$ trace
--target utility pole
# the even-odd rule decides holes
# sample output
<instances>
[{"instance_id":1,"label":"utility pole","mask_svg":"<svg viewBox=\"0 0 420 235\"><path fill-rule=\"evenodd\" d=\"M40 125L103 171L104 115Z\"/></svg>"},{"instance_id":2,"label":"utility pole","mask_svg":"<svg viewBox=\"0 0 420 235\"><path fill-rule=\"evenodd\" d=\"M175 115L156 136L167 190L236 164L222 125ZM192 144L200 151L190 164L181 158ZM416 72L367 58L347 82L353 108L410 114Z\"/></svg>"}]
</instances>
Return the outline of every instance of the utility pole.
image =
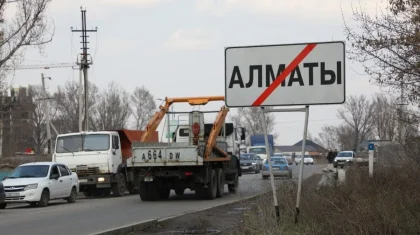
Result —
<instances>
[{"instance_id":1,"label":"utility pole","mask_svg":"<svg viewBox=\"0 0 420 235\"><path fill-rule=\"evenodd\" d=\"M50 119L48 107L47 100L48 99L45 84L45 78L43 73L41 74L42 82L43 93L44 107L44 111L46 119L47 135L48 153L51 154L53 153L52 149L51 133L50 126ZM50 80L51 80L50 76L49 79Z\"/></svg>"},{"instance_id":2,"label":"utility pole","mask_svg":"<svg viewBox=\"0 0 420 235\"><path fill-rule=\"evenodd\" d=\"M86 15L86 9L83 7L81 7L82 30L74 30L71 28L71 32L81 32L82 44L82 53L78 55L80 56L80 63L78 58L77 63L80 67L80 72L84 77L84 107L85 111L84 116L84 131L88 131L89 127L88 110L89 109L88 104L88 76L88 70L93 62L92 59L88 53L88 37L88 32L97 32L97 27L93 30L87 30ZM81 108L79 108L79 129L81 129ZM79 103L81 99L81 91L82 87L79 83ZM79 82L81 83L81 74ZM80 105L81 107L81 102Z\"/></svg>"}]
</instances>

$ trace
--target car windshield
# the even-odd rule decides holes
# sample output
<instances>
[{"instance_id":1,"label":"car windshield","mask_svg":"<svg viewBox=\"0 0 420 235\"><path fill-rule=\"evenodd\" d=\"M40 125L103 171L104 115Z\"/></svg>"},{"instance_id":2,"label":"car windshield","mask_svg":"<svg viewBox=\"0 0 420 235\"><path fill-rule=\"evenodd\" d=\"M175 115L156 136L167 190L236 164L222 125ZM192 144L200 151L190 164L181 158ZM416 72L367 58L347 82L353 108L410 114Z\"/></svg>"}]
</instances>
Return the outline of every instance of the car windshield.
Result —
<instances>
[{"instance_id":1,"label":"car windshield","mask_svg":"<svg viewBox=\"0 0 420 235\"><path fill-rule=\"evenodd\" d=\"M283 154L274 154L274 156L281 157L283 157Z\"/></svg>"},{"instance_id":2,"label":"car windshield","mask_svg":"<svg viewBox=\"0 0 420 235\"><path fill-rule=\"evenodd\" d=\"M282 158L280 158L272 157L271 160L272 164L288 164L286 159ZM267 161L266 159L265 164L268 164L268 160Z\"/></svg>"},{"instance_id":3,"label":"car windshield","mask_svg":"<svg viewBox=\"0 0 420 235\"><path fill-rule=\"evenodd\" d=\"M337 157L352 157L352 153L350 152L341 152L337 154Z\"/></svg>"},{"instance_id":4,"label":"car windshield","mask_svg":"<svg viewBox=\"0 0 420 235\"><path fill-rule=\"evenodd\" d=\"M49 169L49 165L29 165L25 166L20 166L16 168L15 169L7 178L42 178L47 176L48 174Z\"/></svg>"},{"instance_id":5,"label":"car windshield","mask_svg":"<svg viewBox=\"0 0 420 235\"><path fill-rule=\"evenodd\" d=\"M265 147L262 147L258 148L250 148L249 151L250 153L261 154L266 154L266 150Z\"/></svg>"},{"instance_id":6,"label":"car windshield","mask_svg":"<svg viewBox=\"0 0 420 235\"><path fill-rule=\"evenodd\" d=\"M241 154L240 156L240 160L254 160L254 155L248 154Z\"/></svg>"},{"instance_id":7,"label":"car windshield","mask_svg":"<svg viewBox=\"0 0 420 235\"><path fill-rule=\"evenodd\" d=\"M80 152L81 151L104 151L110 148L110 134L77 134L79 135L74 135L58 137L57 141L57 145L56 152L59 153Z\"/></svg>"}]
</instances>

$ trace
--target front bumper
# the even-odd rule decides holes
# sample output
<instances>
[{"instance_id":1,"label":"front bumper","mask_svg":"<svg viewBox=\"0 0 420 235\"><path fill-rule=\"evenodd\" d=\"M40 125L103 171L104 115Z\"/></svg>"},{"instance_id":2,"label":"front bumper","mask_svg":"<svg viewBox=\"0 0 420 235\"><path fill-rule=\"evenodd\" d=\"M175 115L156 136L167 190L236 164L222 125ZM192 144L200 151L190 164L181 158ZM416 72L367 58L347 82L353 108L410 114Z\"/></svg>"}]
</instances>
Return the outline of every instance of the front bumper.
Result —
<instances>
[{"instance_id":1,"label":"front bumper","mask_svg":"<svg viewBox=\"0 0 420 235\"><path fill-rule=\"evenodd\" d=\"M87 190L98 188L110 188L111 186L112 179L111 175L90 175L88 176L79 176L79 191L82 192L86 191Z\"/></svg>"},{"instance_id":2,"label":"front bumper","mask_svg":"<svg viewBox=\"0 0 420 235\"><path fill-rule=\"evenodd\" d=\"M273 176L278 177L290 177L292 174L293 173L289 170L274 170L272 171L273 175ZM270 176L270 174L269 170L263 170L261 175L265 177Z\"/></svg>"},{"instance_id":3,"label":"front bumper","mask_svg":"<svg viewBox=\"0 0 420 235\"><path fill-rule=\"evenodd\" d=\"M248 165L246 166L239 166L241 167L241 171L243 172L252 171L257 171L258 169L258 165Z\"/></svg>"},{"instance_id":4,"label":"front bumper","mask_svg":"<svg viewBox=\"0 0 420 235\"><path fill-rule=\"evenodd\" d=\"M40 200L42 192L43 191L39 188L35 189L32 189L24 191L14 192L5 192L5 203L13 203L32 202L37 202Z\"/></svg>"}]
</instances>

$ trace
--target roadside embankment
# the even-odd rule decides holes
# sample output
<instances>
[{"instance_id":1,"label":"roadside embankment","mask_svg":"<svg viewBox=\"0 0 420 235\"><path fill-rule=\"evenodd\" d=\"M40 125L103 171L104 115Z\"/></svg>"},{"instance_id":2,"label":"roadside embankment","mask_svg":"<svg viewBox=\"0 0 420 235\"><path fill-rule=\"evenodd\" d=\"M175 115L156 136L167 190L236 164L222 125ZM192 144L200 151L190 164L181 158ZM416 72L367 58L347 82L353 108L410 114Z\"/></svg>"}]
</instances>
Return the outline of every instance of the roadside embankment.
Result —
<instances>
[{"instance_id":1,"label":"roadside embankment","mask_svg":"<svg viewBox=\"0 0 420 235\"><path fill-rule=\"evenodd\" d=\"M281 213L281 221L279 225L276 223L271 194L259 199L251 213L243 213L242 222L238 225L233 234L245 234L249 235L258 234L312 234L316 235L337 234L420 234L420 166L416 164L407 164L403 166L375 169L374 178L369 178L367 168L354 166L346 169L344 179L338 184L327 184L317 188L319 180L308 180L303 183L299 221L298 225L294 223L294 217L297 187L287 184L280 186L278 197Z\"/></svg>"}]
</instances>

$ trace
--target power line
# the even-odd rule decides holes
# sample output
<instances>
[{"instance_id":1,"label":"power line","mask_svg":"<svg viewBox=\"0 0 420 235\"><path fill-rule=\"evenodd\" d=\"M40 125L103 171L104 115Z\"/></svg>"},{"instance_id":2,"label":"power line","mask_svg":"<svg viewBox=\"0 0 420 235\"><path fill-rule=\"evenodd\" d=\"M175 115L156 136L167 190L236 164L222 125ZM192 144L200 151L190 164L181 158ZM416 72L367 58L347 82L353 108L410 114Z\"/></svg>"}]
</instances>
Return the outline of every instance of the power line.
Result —
<instances>
[{"instance_id":1,"label":"power line","mask_svg":"<svg viewBox=\"0 0 420 235\"><path fill-rule=\"evenodd\" d=\"M309 120L309 122L317 122L332 121L341 121L341 119L337 119L337 118L335 119L321 119ZM301 123L305 121L303 120L301 121L291 121L279 122L275 122L276 124L285 123L285 124L288 123Z\"/></svg>"},{"instance_id":2,"label":"power line","mask_svg":"<svg viewBox=\"0 0 420 235\"><path fill-rule=\"evenodd\" d=\"M90 54L88 54L88 42L89 44L88 37L88 32L97 32L97 27L93 30L87 30L86 13L86 9L80 6L81 12L82 30L74 30L71 28L71 32L81 32L81 36L82 52L77 59L77 63L80 67L81 72L83 71L84 83L84 107L85 111L84 124L84 131L88 131L89 124L88 113L88 70L91 64L93 64L92 58ZM79 88L81 92L82 87L81 80L82 82L81 75L82 73L80 73L80 81ZM81 109L79 109L79 123L82 118ZM79 91L79 102L81 106L82 95ZM80 55L80 61L78 60Z\"/></svg>"}]
</instances>

